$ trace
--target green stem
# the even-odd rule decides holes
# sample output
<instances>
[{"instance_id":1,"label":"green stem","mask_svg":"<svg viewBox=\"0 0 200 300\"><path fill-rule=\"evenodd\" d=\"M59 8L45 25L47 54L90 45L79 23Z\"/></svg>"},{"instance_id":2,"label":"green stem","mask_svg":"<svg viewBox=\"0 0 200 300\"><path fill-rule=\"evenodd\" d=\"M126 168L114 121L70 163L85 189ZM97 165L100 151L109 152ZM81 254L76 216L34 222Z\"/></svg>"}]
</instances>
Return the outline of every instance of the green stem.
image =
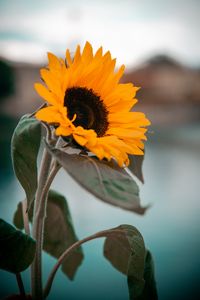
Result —
<instances>
[{"instance_id":1,"label":"green stem","mask_svg":"<svg viewBox=\"0 0 200 300\"><path fill-rule=\"evenodd\" d=\"M16 277L20 293L20 294L23 300L24 299L25 300L26 298L25 290L24 287L23 282L21 276L21 274L20 273L16 273Z\"/></svg>"},{"instance_id":2,"label":"green stem","mask_svg":"<svg viewBox=\"0 0 200 300\"><path fill-rule=\"evenodd\" d=\"M54 266L50 274L45 287L44 292L44 299L48 296L56 273L60 266L66 258L66 257L70 255L72 251L73 251L79 247L83 244L89 241L94 239L103 237L107 237L108 235L120 233L118 234L124 234L124 230L118 230L108 229L110 230L106 230L98 232L79 241L78 241L65 250L62 255L58 258L57 262Z\"/></svg>"},{"instance_id":3,"label":"green stem","mask_svg":"<svg viewBox=\"0 0 200 300\"><path fill-rule=\"evenodd\" d=\"M42 294L42 269L41 265L42 257L43 239L44 231L44 226L46 215L46 209L48 196L48 192L52 182L60 167L61 166L56 163L55 163L50 173L45 185L41 194L41 200L40 205L35 217L36 219L35 233L36 243L36 247L35 266L34 270L35 280L36 284L39 284L35 287L38 288L34 291L37 293L33 296L33 299L37 299L38 300L43 299Z\"/></svg>"},{"instance_id":4,"label":"green stem","mask_svg":"<svg viewBox=\"0 0 200 300\"><path fill-rule=\"evenodd\" d=\"M43 190L47 180L49 174L49 170L51 165L51 155L46 151L48 150L44 149L43 156L41 164L41 167L40 174L38 182L38 187L36 195L34 207L33 222L33 230L32 234L36 241L36 251L35 258L33 262L31 270L32 288L32 293L33 299L37 299L38 300L42 299L42 279L41 258L43 237L42 236L43 221L41 217L41 213L40 211L41 207L41 203L46 199L42 199Z\"/></svg>"},{"instance_id":5,"label":"green stem","mask_svg":"<svg viewBox=\"0 0 200 300\"><path fill-rule=\"evenodd\" d=\"M55 163L50 173L42 192L40 206L37 213L36 214L35 219L36 217L35 235L36 241L36 252L34 268L33 270L34 272L36 286L35 287L35 294L33 295L33 299L37 299L38 300L43 299L42 294L42 270L41 266L42 256L43 240L44 230L44 226L46 215L46 209L48 196L48 192L52 182L60 167L61 166L56 163Z\"/></svg>"},{"instance_id":6,"label":"green stem","mask_svg":"<svg viewBox=\"0 0 200 300\"><path fill-rule=\"evenodd\" d=\"M29 220L27 208L27 199L26 199L22 201L22 210L23 218L25 233L30 236Z\"/></svg>"}]
</instances>

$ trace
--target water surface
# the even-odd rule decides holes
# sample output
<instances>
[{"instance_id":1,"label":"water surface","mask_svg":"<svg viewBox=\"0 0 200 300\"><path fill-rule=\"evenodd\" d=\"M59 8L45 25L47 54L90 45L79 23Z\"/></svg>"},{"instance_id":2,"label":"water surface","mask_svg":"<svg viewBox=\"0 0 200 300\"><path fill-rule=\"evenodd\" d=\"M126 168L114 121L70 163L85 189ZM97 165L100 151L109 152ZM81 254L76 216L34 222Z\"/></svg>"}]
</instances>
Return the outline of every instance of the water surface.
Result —
<instances>
[{"instance_id":1,"label":"water surface","mask_svg":"<svg viewBox=\"0 0 200 300\"><path fill-rule=\"evenodd\" d=\"M145 185L141 186L141 196L143 204L151 203L153 207L142 217L101 202L80 188L65 172L61 171L52 186L67 197L78 237L82 238L97 231L117 226L121 224L132 224L140 230L144 237L146 245L151 251L154 257L156 269L156 274L159 296L160 300L191 299L198 299L197 294L199 290L200 262L199 253L200 247L199 224L200 226L199 215L200 203L198 193L199 187L200 153L199 126L189 126L175 130L167 130L160 132L155 132L151 142L147 146L144 168L145 180ZM85 299L128 300L128 293L126 281L126 277L115 270L105 259L102 254L103 239L93 241L83 246L85 257L84 261L77 273L73 282L69 281L59 270L54 283L51 294L48 299L71 300ZM0 200L0 217L12 223L12 217L18 202L24 198L23 190L11 174L7 175L1 173ZM0 293L1 297L18 290L14 276L4 271L0 271ZM45 278L56 261L46 253L44 256ZM28 290L29 289L28 276L28 270L22 274Z\"/></svg>"}]
</instances>

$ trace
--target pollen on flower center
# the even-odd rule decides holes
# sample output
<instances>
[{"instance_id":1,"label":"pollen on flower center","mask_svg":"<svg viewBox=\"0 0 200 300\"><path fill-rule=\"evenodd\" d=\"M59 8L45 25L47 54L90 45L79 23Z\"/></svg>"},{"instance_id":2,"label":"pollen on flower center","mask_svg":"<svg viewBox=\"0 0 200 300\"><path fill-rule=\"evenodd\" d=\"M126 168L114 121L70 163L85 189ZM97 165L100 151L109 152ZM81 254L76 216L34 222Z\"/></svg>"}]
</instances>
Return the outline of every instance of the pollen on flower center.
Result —
<instances>
[{"instance_id":1,"label":"pollen on flower center","mask_svg":"<svg viewBox=\"0 0 200 300\"><path fill-rule=\"evenodd\" d=\"M75 126L81 126L85 129L92 129L96 132L99 137L104 135L108 128L108 122L107 118L108 112L103 102L98 95L95 94L92 89L90 89L79 87L74 87L66 90L64 100L64 104L67 108L68 114L68 119L72 119L76 113L76 118L74 122L73 122Z\"/></svg>"}]
</instances>

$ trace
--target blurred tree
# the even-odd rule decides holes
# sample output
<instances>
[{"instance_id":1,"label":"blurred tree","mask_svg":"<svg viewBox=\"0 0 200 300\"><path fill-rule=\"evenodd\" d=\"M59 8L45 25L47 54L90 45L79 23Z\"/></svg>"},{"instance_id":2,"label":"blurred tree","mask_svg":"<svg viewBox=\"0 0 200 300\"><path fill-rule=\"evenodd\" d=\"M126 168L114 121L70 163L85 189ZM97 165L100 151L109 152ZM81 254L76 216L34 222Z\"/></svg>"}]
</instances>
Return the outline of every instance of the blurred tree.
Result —
<instances>
[{"instance_id":1,"label":"blurred tree","mask_svg":"<svg viewBox=\"0 0 200 300\"><path fill-rule=\"evenodd\" d=\"M14 72L12 68L9 64L4 61L0 60L0 100L1 102L8 96L14 93L15 89L15 83Z\"/></svg>"},{"instance_id":2,"label":"blurred tree","mask_svg":"<svg viewBox=\"0 0 200 300\"><path fill-rule=\"evenodd\" d=\"M17 120L16 120L12 117L2 112L2 110L1 109L0 116L0 146L1 150L0 153L0 178L1 182L2 180L5 176L5 172L7 171L12 173L11 159L10 154L10 142L13 131L16 125ZM15 80L14 71L12 67L6 62L2 60L0 60L0 107L7 97L15 93Z\"/></svg>"}]
</instances>

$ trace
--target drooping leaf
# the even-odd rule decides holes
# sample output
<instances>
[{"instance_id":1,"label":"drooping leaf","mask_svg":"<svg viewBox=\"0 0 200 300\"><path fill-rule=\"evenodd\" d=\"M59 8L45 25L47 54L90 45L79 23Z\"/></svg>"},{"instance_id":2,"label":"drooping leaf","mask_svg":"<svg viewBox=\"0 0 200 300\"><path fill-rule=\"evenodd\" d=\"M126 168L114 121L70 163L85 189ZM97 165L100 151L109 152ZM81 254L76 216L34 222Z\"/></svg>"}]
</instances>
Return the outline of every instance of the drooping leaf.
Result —
<instances>
[{"instance_id":1,"label":"drooping leaf","mask_svg":"<svg viewBox=\"0 0 200 300\"><path fill-rule=\"evenodd\" d=\"M65 197L58 193L52 190L50 190L48 197L47 213L47 217L45 220L44 239L44 243L43 248L46 252L55 257L58 258L67 248L78 240L74 230L71 215ZM75 251L63 262L62 267L62 271L72 280L75 274L83 259L83 254L81 247ZM22 210L22 206L21 202L20 202L14 215L13 223L19 228L23 228ZM29 220L32 221L32 211L29 211Z\"/></svg>"},{"instance_id":2,"label":"drooping leaf","mask_svg":"<svg viewBox=\"0 0 200 300\"><path fill-rule=\"evenodd\" d=\"M135 278L134 278L129 274L127 278L128 279L128 283L130 300L134 299L141 300L156 300L159 298L158 297L155 278L154 271L154 265L152 256L149 250L147 250L146 253L145 261L144 274L144 284L141 292L140 286L138 294L136 292L137 286L137 282L135 282ZM130 266L129 269L130 270L131 267L133 270L133 266Z\"/></svg>"},{"instance_id":3,"label":"drooping leaf","mask_svg":"<svg viewBox=\"0 0 200 300\"><path fill-rule=\"evenodd\" d=\"M105 241L104 246L104 255L116 269L126 275L128 275L129 271L129 266L131 260L134 265L134 269L130 271L133 272L130 274L134 276L139 280L143 280L143 275L145 255L145 247L143 238L139 231L133 226L129 225L121 225L115 228L117 230L122 230L124 234L119 234L108 236Z\"/></svg>"},{"instance_id":4,"label":"drooping leaf","mask_svg":"<svg viewBox=\"0 0 200 300\"><path fill-rule=\"evenodd\" d=\"M83 187L97 197L105 202L122 208L128 210L133 211L139 214L144 214L146 208L140 205L139 189L136 183L133 179L124 169L119 167L113 160L112 162L100 161L92 157L85 156L76 154L69 154L62 150L50 147L49 145L46 145L48 150L57 160L72 177Z\"/></svg>"},{"instance_id":5,"label":"drooping leaf","mask_svg":"<svg viewBox=\"0 0 200 300\"><path fill-rule=\"evenodd\" d=\"M49 194L48 200L47 213L47 218L45 222L45 231L44 246L44 250L53 256L57 258L70 246L78 240L74 230L71 215L65 197L60 194L56 192L51 190ZM82 262L83 258L83 253L81 247L75 251L63 262L62 267L62 271L71 279L73 279L77 269Z\"/></svg>"},{"instance_id":6,"label":"drooping leaf","mask_svg":"<svg viewBox=\"0 0 200 300\"><path fill-rule=\"evenodd\" d=\"M106 238L104 245L104 255L111 263L116 269L126 275L127 275L128 284L130 300L156 300L158 299L154 274L154 266L152 257L150 252L146 250L142 236L136 228L130 225L121 225L115 229L124 229L124 235L111 235Z\"/></svg>"},{"instance_id":7,"label":"drooping leaf","mask_svg":"<svg viewBox=\"0 0 200 300\"><path fill-rule=\"evenodd\" d=\"M5 220L0 219L0 268L13 273L17 273L22 271L26 269L32 262L34 258L35 252L35 246L36 248L35 242L32 238L18 230L17 230L11 225L4 221Z\"/></svg>"},{"instance_id":8,"label":"drooping leaf","mask_svg":"<svg viewBox=\"0 0 200 300\"><path fill-rule=\"evenodd\" d=\"M28 116L30 115L24 115L20 120L14 132L11 143L11 151L13 166L16 175L18 179L25 191L28 203L32 202L34 198L37 187L37 158L40 145L41 137L41 123L34 118Z\"/></svg>"},{"instance_id":9,"label":"drooping leaf","mask_svg":"<svg viewBox=\"0 0 200 300\"><path fill-rule=\"evenodd\" d=\"M130 165L129 163L129 168L138 179L143 183L144 183L144 178L143 176L142 167L144 159L144 155L130 155L129 157Z\"/></svg>"}]
</instances>

